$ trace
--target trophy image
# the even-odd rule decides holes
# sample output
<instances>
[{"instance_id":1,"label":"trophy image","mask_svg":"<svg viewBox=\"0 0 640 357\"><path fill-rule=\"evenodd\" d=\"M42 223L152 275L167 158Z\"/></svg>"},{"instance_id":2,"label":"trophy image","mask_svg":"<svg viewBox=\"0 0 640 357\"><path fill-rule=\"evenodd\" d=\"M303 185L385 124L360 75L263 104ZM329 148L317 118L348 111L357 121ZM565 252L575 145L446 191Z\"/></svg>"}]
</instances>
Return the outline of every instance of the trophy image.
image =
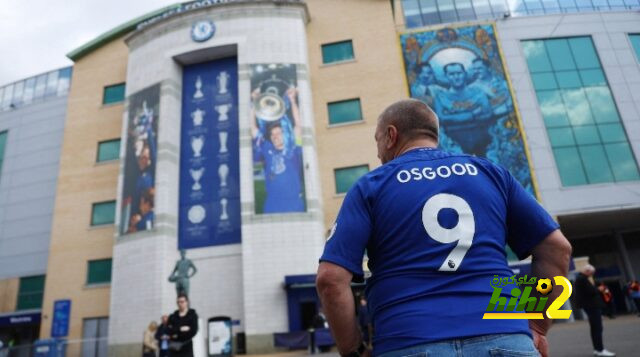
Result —
<instances>
[{"instance_id":1,"label":"trophy image","mask_svg":"<svg viewBox=\"0 0 640 357\"><path fill-rule=\"evenodd\" d=\"M193 113L192 111L191 116L193 120L193 124L194 126L198 126L202 125L204 117L204 115L206 112L198 108Z\"/></svg>"},{"instance_id":2,"label":"trophy image","mask_svg":"<svg viewBox=\"0 0 640 357\"><path fill-rule=\"evenodd\" d=\"M202 222L205 218L206 216L206 212L205 208L201 205L195 205L190 208L188 212L188 217L189 221L193 224L198 224Z\"/></svg>"},{"instance_id":3,"label":"trophy image","mask_svg":"<svg viewBox=\"0 0 640 357\"><path fill-rule=\"evenodd\" d=\"M229 172L229 168L228 165L224 164L221 164L219 167L218 172L220 180L220 187L226 187L227 185L227 177Z\"/></svg>"},{"instance_id":4,"label":"trophy image","mask_svg":"<svg viewBox=\"0 0 640 357\"><path fill-rule=\"evenodd\" d=\"M222 212L220 216L220 220L223 221L225 221L229 219L229 217L227 213L227 207L228 201L226 198L222 198L220 201Z\"/></svg>"},{"instance_id":5,"label":"trophy image","mask_svg":"<svg viewBox=\"0 0 640 357\"><path fill-rule=\"evenodd\" d=\"M221 71L216 78L218 83L218 94L226 94L228 91L227 87L228 85L228 80L230 79L230 75L225 71Z\"/></svg>"},{"instance_id":6,"label":"trophy image","mask_svg":"<svg viewBox=\"0 0 640 357\"><path fill-rule=\"evenodd\" d=\"M228 119L228 112L231 108L233 104L225 104L221 105L215 106L215 109L218 113L218 121L227 121Z\"/></svg>"},{"instance_id":7,"label":"trophy image","mask_svg":"<svg viewBox=\"0 0 640 357\"><path fill-rule=\"evenodd\" d=\"M202 85L202 81L200 77L201 76L198 76L196 81L195 84L196 91L193 96L194 99L198 99L203 97L204 96L202 90L201 92Z\"/></svg>"},{"instance_id":8,"label":"trophy image","mask_svg":"<svg viewBox=\"0 0 640 357\"><path fill-rule=\"evenodd\" d=\"M199 168L201 169L196 170L190 169L190 173L193 180L194 180L194 184L192 186L192 190L197 191L201 189L202 187L199 181L201 178L205 170L204 167Z\"/></svg>"},{"instance_id":9,"label":"trophy image","mask_svg":"<svg viewBox=\"0 0 640 357\"><path fill-rule=\"evenodd\" d=\"M227 150L227 145L228 133L225 131L221 131L219 132L220 148L219 152L220 154L225 153L227 153L228 149Z\"/></svg>"},{"instance_id":10,"label":"trophy image","mask_svg":"<svg viewBox=\"0 0 640 357\"><path fill-rule=\"evenodd\" d=\"M203 135L199 135L201 136L191 138L191 146L194 153L194 157L199 157L201 156L201 152L204 145L205 140Z\"/></svg>"}]
</instances>

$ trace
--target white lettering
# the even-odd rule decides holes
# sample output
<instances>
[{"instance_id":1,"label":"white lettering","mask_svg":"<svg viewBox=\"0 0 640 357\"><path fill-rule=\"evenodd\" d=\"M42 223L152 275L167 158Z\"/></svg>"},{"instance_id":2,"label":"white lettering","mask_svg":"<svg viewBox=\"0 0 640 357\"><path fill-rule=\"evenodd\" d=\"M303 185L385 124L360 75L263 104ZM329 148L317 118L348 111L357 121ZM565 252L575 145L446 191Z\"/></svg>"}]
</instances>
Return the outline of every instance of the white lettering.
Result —
<instances>
[{"instance_id":1,"label":"white lettering","mask_svg":"<svg viewBox=\"0 0 640 357\"><path fill-rule=\"evenodd\" d=\"M465 168L462 164L458 163L456 163L451 166L451 168L452 172L457 175L460 176L465 174L466 172ZM456 168L459 168L459 170L456 170Z\"/></svg>"},{"instance_id":2,"label":"white lettering","mask_svg":"<svg viewBox=\"0 0 640 357\"><path fill-rule=\"evenodd\" d=\"M410 170L413 175L413 179L417 181L421 179L422 179L422 174L421 176L419 168L413 168Z\"/></svg>"},{"instance_id":3,"label":"white lettering","mask_svg":"<svg viewBox=\"0 0 640 357\"><path fill-rule=\"evenodd\" d=\"M451 175L451 171L449 167L445 166L439 166L436 171L440 177L446 178L450 176ZM442 171L443 170L441 169L446 169L446 175L440 171Z\"/></svg>"},{"instance_id":4,"label":"white lettering","mask_svg":"<svg viewBox=\"0 0 640 357\"><path fill-rule=\"evenodd\" d=\"M397 178L399 182L404 183L408 182L411 178L411 177L410 173L406 170L402 170L397 174ZM401 177L402 174L404 174L406 175L404 181Z\"/></svg>"},{"instance_id":5,"label":"white lettering","mask_svg":"<svg viewBox=\"0 0 640 357\"><path fill-rule=\"evenodd\" d=\"M476 167L472 164L466 163L465 166L469 175L477 175L478 173L478 171Z\"/></svg>"},{"instance_id":6,"label":"white lettering","mask_svg":"<svg viewBox=\"0 0 640 357\"><path fill-rule=\"evenodd\" d=\"M422 173L425 178L431 180L433 180L436 176L431 167L425 167L424 169L423 167Z\"/></svg>"}]
</instances>

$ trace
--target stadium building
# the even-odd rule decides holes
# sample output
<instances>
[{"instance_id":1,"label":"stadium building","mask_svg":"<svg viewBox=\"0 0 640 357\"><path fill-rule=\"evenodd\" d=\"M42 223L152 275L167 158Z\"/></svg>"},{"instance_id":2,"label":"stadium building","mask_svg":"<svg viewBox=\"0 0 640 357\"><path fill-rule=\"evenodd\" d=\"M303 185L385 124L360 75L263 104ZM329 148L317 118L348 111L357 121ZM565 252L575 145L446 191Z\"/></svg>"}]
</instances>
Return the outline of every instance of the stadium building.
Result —
<instances>
[{"instance_id":1,"label":"stadium building","mask_svg":"<svg viewBox=\"0 0 640 357\"><path fill-rule=\"evenodd\" d=\"M318 258L346 191L358 177L379 165L373 138L378 114L391 102L411 96L429 104L441 118L441 146L448 150L478 155L505 166L555 216L574 247L574 257L585 256L598 269L597 278L609 284L621 310L626 309L622 285L640 275L640 17L638 0L577 1L571 0L306 0L200 0L166 7L135 18L69 53L73 66L0 86L0 339L26 345L38 338L66 338L68 356L132 356L140 353L142 333L150 321L175 310L176 287L188 289L191 303L204 322L215 316L229 316L238 352L259 353L275 350L274 334L294 334L307 328L319 305L313 284ZM178 251L182 249L197 271L186 283L181 275L194 273Z\"/></svg>"}]
</instances>

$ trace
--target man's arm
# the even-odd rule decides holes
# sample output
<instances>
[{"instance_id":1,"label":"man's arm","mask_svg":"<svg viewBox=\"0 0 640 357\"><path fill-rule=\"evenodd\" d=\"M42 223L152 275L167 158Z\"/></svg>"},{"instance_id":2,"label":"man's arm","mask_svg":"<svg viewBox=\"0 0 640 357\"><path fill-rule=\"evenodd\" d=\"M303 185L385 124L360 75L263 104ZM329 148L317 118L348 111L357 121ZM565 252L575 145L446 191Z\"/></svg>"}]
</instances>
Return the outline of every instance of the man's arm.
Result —
<instances>
[{"instance_id":1,"label":"man's arm","mask_svg":"<svg viewBox=\"0 0 640 357\"><path fill-rule=\"evenodd\" d=\"M286 94L290 101L294 125L295 140L302 140L302 123L300 115L299 107L297 101L297 94L298 92L296 87L292 87L287 90Z\"/></svg>"},{"instance_id":2,"label":"man's arm","mask_svg":"<svg viewBox=\"0 0 640 357\"><path fill-rule=\"evenodd\" d=\"M531 262L532 275L541 278L548 278L552 279L556 276L567 276L572 249L571 245L560 230L553 230L542 242L535 246L532 252L532 264ZM548 355L548 345L545 337L552 324L552 320L546 318L542 320L529 320L529 324L534 336L534 343L543 357ZM563 289L555 288L548 296L550 301L554 301L560 294Z\"/></svg>"},{"instance_id":3,"label":"man's arm","mask_svg":"<svg viewBox=\"0 0 640 357\"><path fill-rule=\"evenodd\" d=\"M321 262L318 269L316 284L318 293L326 316L333 336L336 342L340 354L344 355L357 350L361 343L361 337L355 314L355 308L354 297L350 285L353 274L340 266L327 262Z\"/></svg>"}]
</instances>

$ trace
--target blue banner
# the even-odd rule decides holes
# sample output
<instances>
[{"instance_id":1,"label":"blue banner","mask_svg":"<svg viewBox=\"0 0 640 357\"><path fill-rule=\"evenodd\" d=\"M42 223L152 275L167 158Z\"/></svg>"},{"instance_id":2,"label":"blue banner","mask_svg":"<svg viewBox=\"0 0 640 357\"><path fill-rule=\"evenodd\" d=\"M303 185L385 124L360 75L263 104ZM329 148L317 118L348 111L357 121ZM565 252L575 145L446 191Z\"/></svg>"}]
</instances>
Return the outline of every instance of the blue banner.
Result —
<instances>
[{"instance_id":1,"label":"blue banner","mask_svg":"<svg viewBox=\"0 0 640 357\"><path fill-rule=\"evenodd\" d=\"M53 315L53 320L51 330L51 337L64 337L68 336L71 305L71 300L58 300L54 302Z\"/></svg>"},{"instance_id":2,"label":"blue banner","mask_svg":"<svg viewBox=\"0 0 640 357\"><path fill-rule=\"evenodd\" d=\"M183 79L180 162L179 235L178 243L179 249L195 248L216 245L241 243L239 148L238 106L238 82L236 56L209 62L183 67Z\"/></svg>"}]
</instances>

